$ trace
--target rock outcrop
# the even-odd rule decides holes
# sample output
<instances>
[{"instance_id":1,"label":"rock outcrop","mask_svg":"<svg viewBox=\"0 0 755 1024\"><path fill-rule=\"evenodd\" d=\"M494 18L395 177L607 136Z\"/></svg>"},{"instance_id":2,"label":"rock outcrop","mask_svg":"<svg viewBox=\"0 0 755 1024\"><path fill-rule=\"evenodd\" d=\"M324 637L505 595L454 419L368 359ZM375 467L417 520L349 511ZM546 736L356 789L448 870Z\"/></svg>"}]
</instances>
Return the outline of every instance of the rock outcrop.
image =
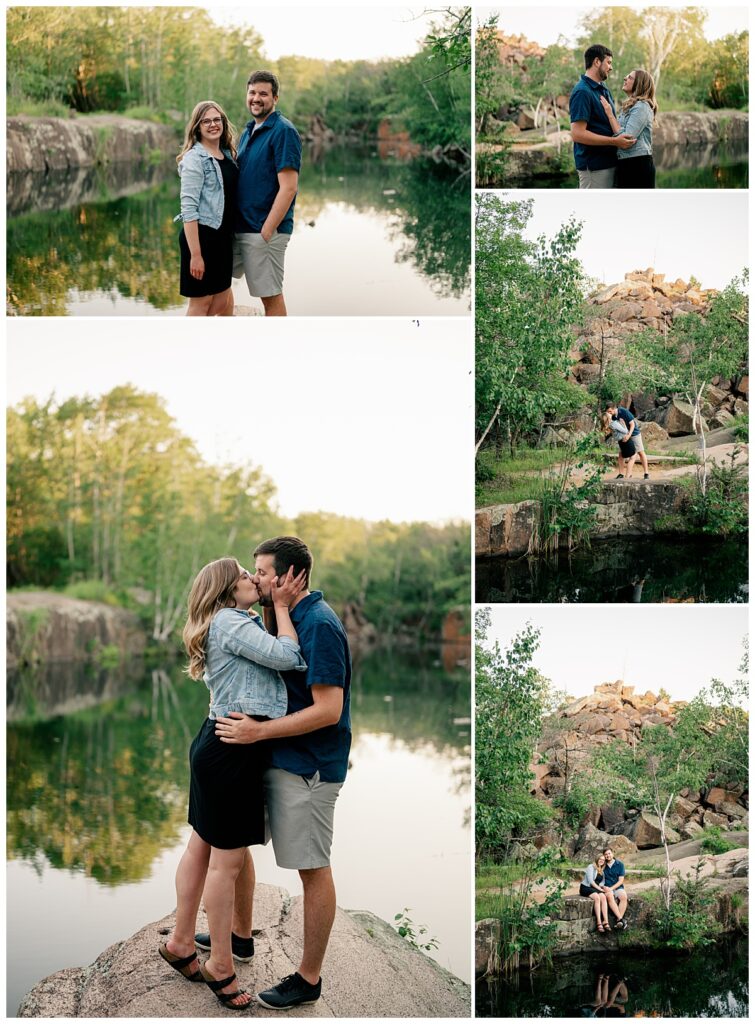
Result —
<instances>
[{"instance_id":1,"label":"rock outcrop","mask_svg":"<svg viewBox=\"0 0 755 1024\"><path fill-rule=\"evenodd\" d=\"M70 119L49 117L37 118L20 116L7 118L7 168L9 173L34 171L39 172L90 167L99 164L122 162L138 163L150 159L155 152L165 157L177 154L179 147L177 132L170 126L139 121L112 114L104 114Z\"/></svg>"},{"instance_id":2,"label":"rock outcrop","mask_svg":"<svg viewBox=\"0 0 755 1024\"><path fill-rule=\"evenodd\" d=\"M364 1017L470 1017L471 997L469 986L414 949L387 924L371 913L337 911L323 971L323 994L319 1001L295 1013L297 1017L359 1018ZM38 983L22 1001L18 1017L55 1017L201 1018L228 1017L228 1012L205 986L187 983L160 958L156 950L175 923L172 915L149 925L130 938L106 949L90 967L61 970ZM235 968L242 987L254 993L296 970L301 955L302 917L301 898L290 900L285 890L260 884L255 893L255 956L250 964L238 964ZM278 1014L255 1003L247 1015L272 1017ZM200 917L199 926L206 931L206 922Z\"/></svg>"},{"instance_id":3,"label":"rock outcrop","mask_svg":"<svg viewBox=\"0 0 755 1024\"><path fill-rule=\"evenodd\" d=\"M636 480L629 486L619 481L607 481L602 484L594 502L596 510L595 522L590 531L591 538L597 540L620 536L646 536L658 532L669 532L670 518L680 511L686 493L681 483L670 481L647 482ZM475 551L477 556L518 558L528 554L536 545L538 525L540 518L540 502L530 500L524 502L483 507L475 512ZM565 533L559 538L561 546L569 545L569 536Z\"/></svg>"},{"instance_id":4,"label":"rock outcrop","mask_svg":"<svg viewBox=\"0 0 755 1024\"><path fill-rule=\"evenodd\" d=\"M129 611L99 602L79 600L55 593L43 591L35 592L9 592L7 599L7 665L11 669L24 664L35 664L45 662L77 662L95 660L104 648L116 649L119 656L130 657L142 655L146 645L146 635L136 615Z\"/></svg>"},{"instance_id":5,"label":"rock outcrop","mask_svg":"<svg viewBox=\"0 0 755 1024\"><path fill-rule=\"evenodd\" d=\"M631 875L631 867L627 909L625 919L629 927L624 931L613 929L605 934L597 931L591 900L571 892L564 896L556 913L550 919L556 924L556 942L551 952L556 958L587 952L601 953L635 949L646 949L654 944L649 926L658 890L658 879L642 881ZM746 849L738 849L723 855L705 857L700 877L708 879L709 890L713 896L708 912L724 934L746 930L748 918L748 863ZM476 923L475 940L475 977L500 973L499 945L501 940L501 922L496 919L485 919ZM678 874L683 877L696 874L698 857L679 862Z\"/></svg>"},{"instance_id":6,"label":"rock outcrop","mask_svg":"<svg viewBox=\"0 0 755 1024\"><path fill-rule=\"evenodd\" d=\"M547 801L565 790L570 777L588 762L595 748L615 740L631 745L640 740L644 729L658 724L672 729L677 713L686 704L653 693L635 694L635 688L619 681L597 685L592 694L575 700L559 711L547 722L537 746L537 757L531 768L533 776L531 794ZM647 810L606 805L592 809L587 820L569 845L570 851L588 860L608 844L619 858L662 845L659 819ZM726 828L746 829L748 825L748 792L744 782L734 779L727 787L716 786L693 791L684 789L677 797L666 822L665 832L669 844L699 837L706 826L717 825Z\"/></svg>"}]
</instances>

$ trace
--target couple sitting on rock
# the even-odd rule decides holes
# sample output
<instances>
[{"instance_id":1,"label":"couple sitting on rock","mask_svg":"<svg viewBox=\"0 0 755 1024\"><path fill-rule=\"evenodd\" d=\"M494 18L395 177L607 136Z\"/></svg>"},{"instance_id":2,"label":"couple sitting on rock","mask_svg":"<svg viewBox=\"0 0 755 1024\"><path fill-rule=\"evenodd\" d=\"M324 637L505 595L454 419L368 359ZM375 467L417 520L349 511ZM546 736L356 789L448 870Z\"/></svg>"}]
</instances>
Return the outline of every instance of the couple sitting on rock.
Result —
<instances>
[{"instance_id":1,"label":"couple sitting on rock","mask_svg":"<svg viewBox=\"0 0 755 1024\"><path fill-rule=\"evenodd\" d=\"M595 917L597 922L597 930L601 933L612 930L608 915L609 908L616 919L616 929L625 930L627 926L623 919L626 912L628 900L624 887L625 869L623 862L615 858L611 847L606 847L602 854L598 854L586 870L579 888L580 896L591 899L593 903Z\"/></svg>"}]
</instances>

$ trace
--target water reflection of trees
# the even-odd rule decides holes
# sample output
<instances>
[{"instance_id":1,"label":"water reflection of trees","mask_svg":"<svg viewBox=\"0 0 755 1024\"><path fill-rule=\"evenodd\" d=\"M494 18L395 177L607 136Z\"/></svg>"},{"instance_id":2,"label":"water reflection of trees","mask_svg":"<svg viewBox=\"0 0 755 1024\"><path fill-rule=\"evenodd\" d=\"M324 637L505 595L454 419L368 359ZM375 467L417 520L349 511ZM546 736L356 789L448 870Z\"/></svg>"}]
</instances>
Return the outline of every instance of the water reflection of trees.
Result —
<instances>
[{"instance_id":1,"label":"water reflection of trees","mask_svg":"<svg viewBox=\"0 0 755 1024\"><path fill-rule=\"evenodd\" d=\"M7 836L9 854L38 864L44 856L54 867L81 871L107 885L144 878L164 846L176 840L186 819L188 784L187 751L191 733L197 729L206 708L206 691L189 680L179 680L158 669L132 694L85 711L41 723L11 726L8 733Z\"/></svg>"},{"instance_id":2,"label":"water reflection of trees","mask_svg":"<svg viewBox=\"0 0 755 1024\"><path fill-rule=\"evenodd\" d=\"M658 538L624 541L617 539L603 541L572 553L562 552L552 558L511 560L505 559L481 559L477 561L476 582L477 601L595 602L702 602L741 603L747 600L747 575L746 542L740 539L693 541L677 541Z\"/></svg>"},{"instance_id":3,"label":"water reflection of trees","mask_svg":"<svg viewBox=\"0 0 755 1024\"><path fill-rule=\"evenodd\" d=\"M532 973L524 971L510 979L492 978L479 982L476 988L476 1016L481 1017L538 1017L619 1016L693 1018L745 1017L748 1012L748 972L747 941L739 939L680 957L655 952L649 955L635 952L560 958L551 965Z\"/></svg>"},{"instance_id":4,"label":"water reflection of trees","mask_svg":"<svg viewBox=\"0 0 755 1024\"><path fill-rule=\"evenodd\" d=\"M203 685L186 678L179 663L168 668L147 672L124 688L123 677L116 672L112 681L81 669L78 679L79 701L101 696L102 704L44 721L43 693L60 707L61 689L40 687L32 712L35 719L9 725L7 744L7 855L41 866L45 860L55 867L83 872L108 885L145 878L160 851L177 840L186 819L188 796L188 746L207 712L207 691ZM441 755L459 764L459 786L469 781L470 726L453 721L470 717L469 671L460 670L449 677L438 664L417 653L376 652L355 664L352 712L356 731L387 732L414 748L430 745ZM75 700L75 686L68 680L63 688L68 701Z\"/></svg>"},{"instance_id":5,"label":"water reflection of trees","mask_svg":"<svg viewBox=\"0 0 755 1024\"><path fill-rule=\"evenodd\" d=\"M32 176L15 175L7 231L9 309L20 315L65 315L70 291L112 294L142 300L155 309L180 309L183 304L177 288L179 263L177 240L180 227L172 222L179 207L179 180L171 168L151 170L120 165L117 171L74 172L68 177L48 181L38 193ZM409 163L381 161L365 147L339 147L318 153L316 162L304 164L297 203L298 217L302 222L314 221L331 202L342 202L360 212L389 213L398 262L411 264L430 281L437 294L459 296L468 289L470 254L468 178L442 164L422 160ZM132 195L134 185L167 176L164 180ZM14 209L29 209L33 202L35 211L14 217Z\"/></svg>"}]
</instances>

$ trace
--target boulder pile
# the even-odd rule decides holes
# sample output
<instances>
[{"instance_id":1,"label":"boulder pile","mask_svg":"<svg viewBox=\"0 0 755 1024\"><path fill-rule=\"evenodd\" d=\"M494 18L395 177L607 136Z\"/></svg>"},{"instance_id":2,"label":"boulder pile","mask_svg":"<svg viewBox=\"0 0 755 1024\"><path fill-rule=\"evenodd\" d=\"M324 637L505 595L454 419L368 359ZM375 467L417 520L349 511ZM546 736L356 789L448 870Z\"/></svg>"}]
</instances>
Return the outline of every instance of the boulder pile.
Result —
<instances>
[{"instance_id":1,"label":"boulder pile","mask_svg":"<svg viewBox=\"0 0 755 1024\"><path fill-rule=\"evenodd\" d=\"M572 702L555 714L541 736L532 770L534 778L531 791L538 799L551 800L564 792L575 772L587 762L596 747L617 740L631 745L641 738L643 729L657 725L673 728L676 715L685 704L648 691L635 695L635 688L618 681L596 685L593 693ZM676 798L666 822L666 834L669 842L698 838L707 826L741 830L748 829L748 792L744 782L732 779L724 786L705 787L699 790L682 789ZM578 834L571 843L571 852L590 857L611 844L618 858L661 845L660 819L645 810L605 805L591 809Z\"/></svg>"},{"instance_id":2,"label":"boulder pile","mask_svg":"<svg viewBox=\"0 0 755 1024\"><path fill-rule=\"evenodd\" d=\"M588 312L584 325L577 331L572 353L571 380L587 389L597 382L610 363L619 364L632 357L632 335L647 328L664 333L671 328L676 318L683 314L706 316L717 290L703 288L695 281L686 282L680 278L670 282L661 274L650 268L628 272L623 281L600 289L587 299ZM616 400L631 410L642 423L643 441L653 447L663 446L671 438L694 434L692 406L679 396L637 392L614 396ZM731 378L716 377L708 387L702 409L704 430L729 427L737 416L747 415L749 407L749 377L746 371ZM590 407L577 412L564 423L546 427L540 441L545 446L568 444L590 432L594 428L595 414Z\"/></svg>"}]
</instances>

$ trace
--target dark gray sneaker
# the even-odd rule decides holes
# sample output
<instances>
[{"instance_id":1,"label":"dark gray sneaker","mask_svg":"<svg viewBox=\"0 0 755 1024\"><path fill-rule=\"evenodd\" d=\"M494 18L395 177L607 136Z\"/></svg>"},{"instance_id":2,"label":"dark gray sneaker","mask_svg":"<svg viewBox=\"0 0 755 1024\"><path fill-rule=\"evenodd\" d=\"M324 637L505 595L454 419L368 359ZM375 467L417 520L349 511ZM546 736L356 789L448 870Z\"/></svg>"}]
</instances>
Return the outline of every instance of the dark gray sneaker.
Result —
<instances>
[{"instance_id":1,"label":"dark gray sneaker","mask_svg":"<svg viewBox=\"0 0 755 1024\"><path fill-rule=\"evenodd\" d=\"M297 1006L316 1002L321 996L321 978L315 985L308 983L298 972L284 978L275 986L256 995L257 1002L268 1008L276 1010L287 1010Z\"/></svg>"},{"instance_id":2,"label":"dark gray sneaker","mask_svg":"<svg viewBox=\"0 0 755 1024\"><path fill-rule=\"evenodd\" d=\"M251 961L254 955L254 941L253 937L245 938L240 937L232 932L231 941L233 958L238 962L247 963ZM207 951L211 951L211 941L209 933L199 933L195 935L195 943L198 948Z\"/></svg>"}]
</instances>

